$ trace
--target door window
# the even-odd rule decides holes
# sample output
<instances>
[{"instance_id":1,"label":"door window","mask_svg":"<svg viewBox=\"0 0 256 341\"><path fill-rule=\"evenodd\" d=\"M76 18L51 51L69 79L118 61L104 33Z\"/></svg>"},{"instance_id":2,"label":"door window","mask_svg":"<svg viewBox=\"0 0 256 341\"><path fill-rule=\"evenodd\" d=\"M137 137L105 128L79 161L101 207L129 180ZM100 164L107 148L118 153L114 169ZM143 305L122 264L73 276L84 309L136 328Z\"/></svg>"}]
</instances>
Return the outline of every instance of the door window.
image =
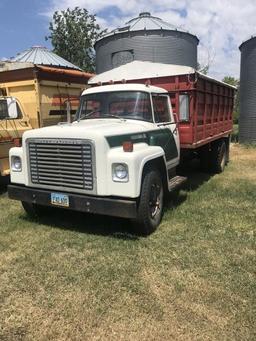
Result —
<instances>
[{"instance_id":1,"label":"door window","mask_svg":"<svg viewBox=\"0 0 256 341\"><path fill-rule=\"evenodd\" d=\"M158 123L165 122L169 122L171 121L169 107L168 97L166 96L153 95L152 97L154 110L155 122Z\"/></svg>"},{"instance_id":2,"label":"door window","mask_svg":"<svg viewBox=\"0 0 256 341\"><path fill-rule=\"evenodd\" d=\"M0 102L0 119L7 119L8 117L8 109L7 100L5 99L1 99Z\"/></svg>"},{"instance_id":3,"label":"door window","mask_svg":"<svg viewBox=\"0 0 256 341\"><path fill-rule=\"evenodd\" d=\"M185 94L180 94L179 97L179 103L180 121L187 122L189 121L189 95Z\"/></svg>"}]
</instances>

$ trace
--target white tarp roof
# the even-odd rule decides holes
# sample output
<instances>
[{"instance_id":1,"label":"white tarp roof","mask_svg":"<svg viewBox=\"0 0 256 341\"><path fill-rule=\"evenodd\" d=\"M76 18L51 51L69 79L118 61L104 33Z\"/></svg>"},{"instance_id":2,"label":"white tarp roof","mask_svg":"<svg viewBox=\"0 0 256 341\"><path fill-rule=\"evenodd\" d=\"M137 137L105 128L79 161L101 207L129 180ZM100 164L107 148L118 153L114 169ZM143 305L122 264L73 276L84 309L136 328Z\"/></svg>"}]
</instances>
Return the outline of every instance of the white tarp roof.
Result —
<instances>
[{"instance_id":1,"label":"white tarp roof","mask_svg":"<svg viewBox=\"0 0 256 341\"><path fill-rule=\"evenodd\" d=\"M104 72L93 77L89 80L88 84L95 84L99 82L105 83L111 81L120 81L123 79L127 80L140 79L154 78L168 76L180 75L194 73L195 69L191 67L171 64L166 64L149 62L141 61L133 61L126 64L105 72Z\"/></svg>"},{"instance_id":2,"label":"white tarp roof","mask_svg":"<svg viewBox=\"0 0 256 341\"><path fill-rule=\"evenodd\" d=\"M191 67L172 64L168 64L156 63L144 61L132 61L132 62L125 64L111 70L102 73L92 77L88 82L88 84L107 83L111 81L120 82L124 79L126 80L145 79L161 77L181 75L194 74L195 72L200 75L200 77L228 86L232 88L237 89L237 88L231 85L225 83L203 74Z\"/></svg>"}]
</instances>

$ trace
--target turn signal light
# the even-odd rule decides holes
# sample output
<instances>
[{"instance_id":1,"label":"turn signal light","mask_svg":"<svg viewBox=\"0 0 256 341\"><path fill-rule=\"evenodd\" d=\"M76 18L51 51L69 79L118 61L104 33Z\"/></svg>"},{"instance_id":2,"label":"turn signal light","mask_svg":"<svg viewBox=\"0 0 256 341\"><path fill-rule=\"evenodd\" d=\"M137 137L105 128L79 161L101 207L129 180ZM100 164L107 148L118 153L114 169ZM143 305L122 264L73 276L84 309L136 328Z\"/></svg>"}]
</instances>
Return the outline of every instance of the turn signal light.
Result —
<instances>
[{"instance_id":1,"label":"turn signal light","mask_svg":"<svg viewBox=\"0 0 256 341\"><path fill-rule=\"evenodd\" d=\"M133 152L133 142L129 141L125 141L124 143L123 141L123 151L126 152Z\"/></svg>"},{"instance_id":2,"label":"turn signal light","mask_svg":"<svg viewBox=\"0 0 256 341\"><path fill-rule=\"evenodd\" d=\"M20 147L21 145L21 139L17 138L16 138L13 140L15 147Z\"/></svg>"}]
</instances>

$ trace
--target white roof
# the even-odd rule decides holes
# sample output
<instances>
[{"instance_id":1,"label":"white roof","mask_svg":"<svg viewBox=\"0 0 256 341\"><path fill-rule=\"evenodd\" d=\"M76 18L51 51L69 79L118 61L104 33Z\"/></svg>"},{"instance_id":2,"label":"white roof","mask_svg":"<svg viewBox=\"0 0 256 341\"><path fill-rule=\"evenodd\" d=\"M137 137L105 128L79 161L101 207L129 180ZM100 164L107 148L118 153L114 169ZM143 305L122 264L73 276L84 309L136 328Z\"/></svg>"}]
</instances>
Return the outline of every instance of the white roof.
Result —
<instances>
[{"instance_id":1,"label":"white roof","mask_svg":"<svg viewBox=\"0 0 256 341\"><path fill-rule=\"evenodd\" d=\"M146 92L163 93L167 92L167 91L161 88L154 86L142 84L135 84L129 83L127 84L105 85L89 88L83 91L82 95L94 93L108 92L115 91L142 91Z\"/></svg>"},{"instance_id":2,"label":"white roof","mask_svg":"<svg viewBox=\"0 0 256 341\"><path fill-rule=\"evenodd\" d=\"M156 63L144 61L132 61L132 62L125 64L111 70L102 73L97 75L90 78L87 84L107 83L111 81L118 82L125 80L145 79L161 77L192 74L196 73L200 75L201 78L204 78L214 82L228 86L234 89L238 89L233 86L203 74L191 67L172 64L168 64Z\"/></svg>"},{"instance_id":3,"label":"white roof","mask_svg":"<svg viewBox=\"0 0 256 341\"><path fill-rule=\"evenodd\" d=\"M161 77L167 76L189 74L195 72L195 69L191 67L171 64L166 64L149 62L141 61L134 61L108 71L102 73L93 77L89 80L88 84L96 84L99 82L105 83L111 81L109 80L116 81L120 81L123 79L127 80L142 79Z\"/></svg>"}]
</instances>

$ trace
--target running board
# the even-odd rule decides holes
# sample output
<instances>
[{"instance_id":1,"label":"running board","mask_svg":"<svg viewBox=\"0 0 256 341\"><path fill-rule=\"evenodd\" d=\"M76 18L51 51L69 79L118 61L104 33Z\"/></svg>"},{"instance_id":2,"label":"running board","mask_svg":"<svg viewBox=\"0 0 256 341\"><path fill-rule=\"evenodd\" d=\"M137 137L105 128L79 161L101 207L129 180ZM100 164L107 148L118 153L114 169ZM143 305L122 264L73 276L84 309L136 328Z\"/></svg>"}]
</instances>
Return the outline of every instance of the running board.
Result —
<instances>
[{"instance_id":1,"label":"running board","mask_svg":"<svg viewBox=\"0 0 256 341\"><path fill-rule=\"evenodd\" d=\"M168 186L169 192L170 192L181 186L183 183L187 181L187 177L179 176L175 176L169 181Z\"/></svg>"}]
</instances>

